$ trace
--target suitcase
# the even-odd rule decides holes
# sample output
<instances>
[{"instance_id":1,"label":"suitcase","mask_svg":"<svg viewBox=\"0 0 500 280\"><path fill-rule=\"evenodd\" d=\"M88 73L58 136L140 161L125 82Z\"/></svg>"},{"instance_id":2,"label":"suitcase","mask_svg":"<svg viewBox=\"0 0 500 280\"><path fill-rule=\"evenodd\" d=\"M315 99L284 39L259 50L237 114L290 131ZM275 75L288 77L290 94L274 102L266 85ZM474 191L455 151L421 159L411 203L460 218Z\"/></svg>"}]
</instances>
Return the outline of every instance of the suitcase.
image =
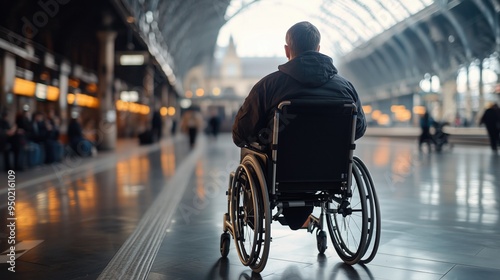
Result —
<instances>
[{"instance_id":1,"label":"suitcase","mask_svg":"<svg viewBox=\"0 0 500 280\"><path fill-rule=\"evenodd\" d=\"M44 161L43 149L42 149L41 145L33 142L29 142L26 146L26 155L27 163L28 167L32 167L34 166L41 165Z\"/></svg>"}]
</instances>

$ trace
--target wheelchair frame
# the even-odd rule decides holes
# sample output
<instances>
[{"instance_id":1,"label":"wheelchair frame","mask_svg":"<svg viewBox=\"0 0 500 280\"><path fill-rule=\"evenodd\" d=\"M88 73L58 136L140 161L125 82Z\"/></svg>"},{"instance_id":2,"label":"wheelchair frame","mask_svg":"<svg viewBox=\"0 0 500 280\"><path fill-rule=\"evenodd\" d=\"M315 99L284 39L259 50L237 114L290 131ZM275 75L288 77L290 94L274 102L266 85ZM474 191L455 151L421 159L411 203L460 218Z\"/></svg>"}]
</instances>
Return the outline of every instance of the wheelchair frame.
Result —
<instances>
[{"instance_id":1,"label":"wheelchair frame","mask_svg":"<svg viewBox=\"0 0 500 280\"><path fill-rule=\"evenodd\" d=\"M222 257L227 257L229 250L231 237L233 237L239 258L243 265L248 266L256 273L262 272L266 265L270 249L272 220L283 222L282 210L286 207L312 206L321 208L320 217L309 216L307 230L312 233L316 229L317 249L322 254L327 248L327 235L323 229L325 217L333 246L340 257L346 264L368 263L375 257L380 241L381 220L378 200L371 175L363 162L353 155L355 135L357 110L355 104L338 101L328 103L338 110L349 110L351 118L349 118L350 138L348 157L346 160L347 172L338 183L327 187L321 187L294 190L302 196L291 199L282 193L277 182L278 144L280 129L280 115L286 107L295 105L302 106L325 106L325 102L291 100L280 102L274 117L270 161L268 155L261 147L253 146L242 149L242 159L235 171L231 172L227 194L228 198L228 209L223 218L223 232L220 239L220 250ZM271 161L271 171L262 166L268 166ZM273 216L271 211L276 208L277 212ZM353 222L353 229L349 228Z\"/></svg>"}]
</instances>

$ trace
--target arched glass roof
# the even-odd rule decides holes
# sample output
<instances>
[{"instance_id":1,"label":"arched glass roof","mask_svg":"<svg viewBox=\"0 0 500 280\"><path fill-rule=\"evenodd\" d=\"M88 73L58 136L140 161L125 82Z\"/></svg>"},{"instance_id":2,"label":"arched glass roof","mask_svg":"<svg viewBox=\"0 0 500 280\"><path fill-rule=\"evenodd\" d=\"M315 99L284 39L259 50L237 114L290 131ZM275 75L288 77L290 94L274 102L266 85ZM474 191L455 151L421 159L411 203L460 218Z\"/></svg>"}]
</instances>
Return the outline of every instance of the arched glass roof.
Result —
<instances>
[{"instance_id":1,"label":"arched glass roof","mask_svg":"<svg viewBox=\"0 0 500 280\"><path fill-rule=\"evenodd\" d=\"M373 76L382 71L390 72L391 80L400 79L401 73L409 74L419 72L440 72L455 65L469 61L474 57L483 57L492 53L500 40L497 17L498 11L498 0L473 1L453 0L244 0L112 0L120 10L124 18L139 34L174 84L177 76L182 77L194 66L213 61L213 57L217 44L224 46L229 42L229 36L233 36L239 56L277 56L285 58L283 48L285 35L290 26L300 21L308 20L315 24L322 34L321 52L349 63L355 72L370 67L369 75L365 78L378 83L380 79ZM407 67L402 72L400 67Z\"/></svg>"},{"instance_id":2,"label":"arched glass roof","mask_svg":"<svg viewBox=\"0 0 500 280\"><path fill-rule=\"evenodd\" d=\"M345 40L340 40L338 44L339 49L335 52L345 53L374 37L422 10L433 3L433 0L359 0L352 1L345 0L324 0L320 8L320 17L324 22L332 27L329 32Z\"/></svg>"},{"instance_id":3,"label":"arched glass roof","mask_svg":"<svg viewBox=\"0 0 500 280\"><path fill-rule=\"evenodd\" d=\"M269 20L269 29L294 17L300 18L300 13L305 20L311 19L315 22L319 22L318 27L323 35L322 50L333 55L342 55L347 53L381 33L431 5L436 1L432 0L311 0L307 1L287 0L262 0L258 1L242 0L232 0L226 12L225 16L229 26L240 17L247 13L254 13L248 19L239 25L246 25L259 24L248 22L253 18L257 20ZM230 34L238 38L236 28L231 28ZM266 19L266 13L270 13L270 18ZM246 37L249 32L244 32ZM324 50L325 44L328 50Z\"/></svg>"}]
</instances>

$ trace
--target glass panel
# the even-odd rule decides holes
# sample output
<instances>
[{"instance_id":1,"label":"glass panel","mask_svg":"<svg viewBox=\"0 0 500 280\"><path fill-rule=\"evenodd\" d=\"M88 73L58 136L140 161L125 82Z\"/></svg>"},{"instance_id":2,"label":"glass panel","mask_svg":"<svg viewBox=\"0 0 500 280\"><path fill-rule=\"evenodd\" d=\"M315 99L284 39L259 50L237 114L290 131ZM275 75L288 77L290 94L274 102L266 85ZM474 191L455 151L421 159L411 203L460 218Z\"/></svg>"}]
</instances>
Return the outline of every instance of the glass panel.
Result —
<instances>
[{"instance_id":1,"label":"glass panel","mask_svg":"<svg viewBox=\"0 0 500 280\"><path fill-rule=\"evenodd\" d=\"M379 23L384 29L385 30L389 28L395 24L396 22L394 18L388 12L383 6L381 6L380 2L372 0L360 0L359 2L365 9L369 10L372 16L372 17L376 18Z\"/></svg>"},{"instance_id":2,"label":"glass panel","mask_svg":"<svg viewBox=\"0 0 500 280\"><path fill-rule=\"evenodd\" d=\"M344 6L346 10L351 16L357 17L362 24L359 30L365 30L368 36L362 36L365 41L371 38L375 35L383 31L382 26L373 18L369 12L357 3L350 1L339 1L338 4ZM341 16L346 16L345 14Z\"/></svg>"},{"instance_id":3,"label":"glass panel","mask_svg":"<svg viewBox=\"0 0 500 280\"><path fill-rule=\"evenodd\" d=\"M409 14L405 8L403 7L399 1L382 1L378 3L384 8L384 10L389 14L390 14L393 19L394 24L403 20L409 16Z\"/></svg>"},{"instance_id":4,"label":"glass panel","mask_svg":"<svg viewBox=\"0 0 500 280\"><path fill-rule=\"evenodd\" d=\"M418 12L424 8L424 4L422 2L413 0L409 0L411 1L404 1L404 4L408 11L412 14L414 14Z\"/></svg>"},{"instance_id":5,"label":"glass panel","mask_svg":"<svg viewBox=\"0 0 500 280\"><path fill-rule=\"evenodd\" d=\"M431 0L336 0L325 0L322 5L320 10L329 26L333 28L341 28L346 31L335 33L340 35L352 45L348 47L345 41L341 40L334 44L342 49L341 52L348 52L363 43L430 5L435 2Z\"/></svg>"},{"instance_id":6,"label":"glass panel","mask_svg":"<svg viewBox=\"0 0 500 280\"><path fill-rule=\"evenodd\" d=\"M343 23L338 24L332 23L332 18L327 19L323 18L321 20L323 24L330 28L322 28L322 42L321 47L322 51L328 50L330 54L341 55L351 50L354 41L360 40L356 33L338 27L343 25Z\"/></svg>"},{"instance_id":7,"label":"glass panel","mask_svg":"<svg viewBox=\"0 0 500 280\"><path fill-rule=\"evenodd\" d=\"M317 0L299 1L277 0L269 1L247 0L232 0L226 12L226 20L234 15L239 16L243 14L242 10L260 9L260 12L283 11L283 15L276 12L271 17L273 26L277 26L276 22L283 22L280 16L286 19L291 18L291 14L302 14L301 18L321 21L322 26L318 26L324 34L323 38L329 40L322 45L325 49L336 48L335 53L340 54L345 54L381 33L432 4L434 4L435 0ZM275 3L264 10L262 3ZM159 4L163 2L156 0ZM132 2L132 0L123 0Z\"/></svg>"},{"instance_id":8,"label":"glass panel","mask_svg":"<svg viewBox=\"0 0 500 280\"><path fill-rule=\"evenodd\" d=\"M368 28L366 23L365 23L360 15L352 10L352 5L347 5L343 2L347 1L338 1L333 3L329 3L323 10L327 17L332 17L333 22L337 21L341 21L347 31L346 33L355 33L359 39L355 40L351 40L354 42L359 41L364 41L369 38L373 37L373 31ZM366 10L364 15L367 15Z\"/></svg>"}]
</instances>

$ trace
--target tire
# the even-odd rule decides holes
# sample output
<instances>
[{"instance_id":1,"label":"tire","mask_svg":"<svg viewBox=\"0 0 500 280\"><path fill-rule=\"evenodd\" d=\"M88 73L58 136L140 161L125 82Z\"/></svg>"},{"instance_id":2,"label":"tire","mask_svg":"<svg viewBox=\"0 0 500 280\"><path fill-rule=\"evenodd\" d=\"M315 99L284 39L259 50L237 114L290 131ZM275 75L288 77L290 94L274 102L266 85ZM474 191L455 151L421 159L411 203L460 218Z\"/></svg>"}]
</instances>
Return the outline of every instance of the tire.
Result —
<instances>
[{"instance_id":1,"label":"tire","mask_svg":"<svg viewBox=\"0 0 500 280\"><path fill-rule=\"evenodd\" d=\"M269 254L271 237L271 212L266 179L262 170L261 166L263 166L253 155L247 155L242 161L243 165L247 166L253 176L253 182L257 183L258 187L256 187L259 199L257 200L259 205L259 215L261 226L258 233L258 242L256 247L256 251L254 255L254 259L250 266L254 273L260 273L266 266Z\"/></svg>"},{"instance_id":2,"label":"tire","mask_svg":"<svg viewBox=\"0 0 500 280\"><path fill-rule=\"evenodd\" d=\"M327 248L327 237L326 232L322 230L318 230L316 237L317 239L317 248L320 254L324 254Z\"/></svg>"},{"instance_id":3,"label":"tire","mask_svg":"<svg viewBox=\"0 0 500 280\"><path fill-rule=\"evenodd\" d=\"M229 252L230 242L230 234L226 232L227 233L222 233L220 239L220 248L221 256L224 258L226 258Z\"/></svg>"},{"instance_id":4,"label":"tire","mask_svg":"<svg viewBox=\"0 0 500 280\"><path fill-rule=\"evenodd\" d=\"M380 241L381 229L381 221L380 208L376 192L372 178L365 164L358 158L354 156L354 163L361 172L365 185L366 186L365 191L367 196L368 222L367 242L366 246L365 255L360 262L364 263L368 263L373 260L378 250L379 245Z\"/></svg>"},{"instance_id":5,"label":"tire","mask_svg":"<svg viewBox=\"0 0 500 280\"><path fill-rule=\"evenodd\" d=\"M233 183L231 207L230 214L232 224L234 228L234 234L235 246L240 259L243 265L248 266L253 263L259 237L259 232L262 228L261 224L261 220L259 216L260 210L259 195L252 175L247 166L240 164L235 173Z\"/></svg>"},{"instance_id":6,"label":"tire","mask_svg":"<svg viewBox=\"0 0 500 280\"><path fill-rule=\"evenodd\" d=\"M332 242L337 253L342 260L347 264L352 265L358 263L364 255L367 241L368 223L368 217L367 202L364 183L359 170L354 164L352 170L352 176L353 178L351 187L352 195L349 197L346 191L334 194L332 200L326 204L326 209L325 213L327 224Z\"/></svg>"},{"instance_id":7,"label":"tire","mask_svg":"<svg viewBox=\"0 0 500 280\"><path fill-rule=\"evenodd\" d=\"M260 273L264 268L268 259L271 238L270 234L271 230L271 212L270 208L266 181L258 160L253 155L247 155L242 161L235 173L231 189L230 218L233 226L235 243L240 260L244 266L249 266L255 273Z\"/></svg>"}]
</instances>

